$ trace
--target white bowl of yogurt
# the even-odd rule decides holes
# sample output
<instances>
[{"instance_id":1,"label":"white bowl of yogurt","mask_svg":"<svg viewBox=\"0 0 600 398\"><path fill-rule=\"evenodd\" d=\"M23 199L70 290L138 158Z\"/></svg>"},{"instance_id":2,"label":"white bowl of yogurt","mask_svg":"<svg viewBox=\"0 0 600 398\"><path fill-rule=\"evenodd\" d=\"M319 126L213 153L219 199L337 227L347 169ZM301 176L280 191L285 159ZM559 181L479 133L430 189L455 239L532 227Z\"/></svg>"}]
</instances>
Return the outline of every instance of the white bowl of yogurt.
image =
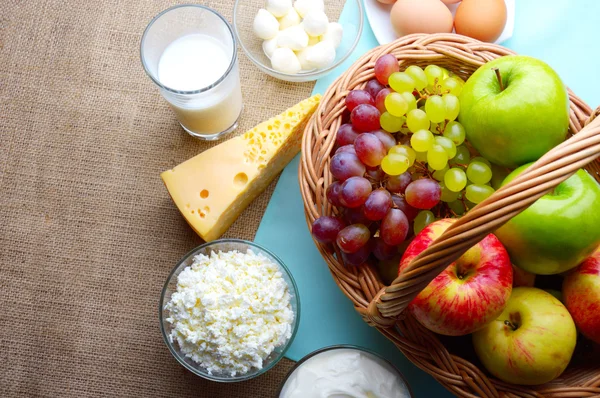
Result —
<instances>
[{"instance_id":1,"label":"white bowl of yogurt","mask_svg":"<svg viewBox=\"0 0 600 398\"><path fill-rule=\"evenodd\" d=\"M336 398L340 397L393 398L412 398L413 394L404 377L396 367L379 355L360 347L349 345L336 345L323 348L313 352L304 357L290 370L276 397L283 398Z\"/></svg>"}]
</instances>

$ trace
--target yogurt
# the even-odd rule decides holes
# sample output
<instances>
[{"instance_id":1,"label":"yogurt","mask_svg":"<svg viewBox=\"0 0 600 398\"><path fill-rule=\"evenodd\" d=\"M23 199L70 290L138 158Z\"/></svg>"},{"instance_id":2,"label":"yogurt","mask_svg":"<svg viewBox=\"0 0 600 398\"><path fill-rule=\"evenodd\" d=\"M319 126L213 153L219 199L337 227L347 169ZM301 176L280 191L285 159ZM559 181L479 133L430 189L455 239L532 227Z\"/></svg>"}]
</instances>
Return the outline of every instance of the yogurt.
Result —
<instances>
[{"instance_id":1,"label":"yogurt","mask_svg":"<svg viewBox=\"0 0 600 398\"><path fill-rule=\"evenodd\" d=\"M280 394L279 398L410 398L411 394L403 380L395 369L385 361L374 355L361 350L349 348L338 348L324 351L310 358L300 365L288 378Z\"/></svg>"}]
</instances>

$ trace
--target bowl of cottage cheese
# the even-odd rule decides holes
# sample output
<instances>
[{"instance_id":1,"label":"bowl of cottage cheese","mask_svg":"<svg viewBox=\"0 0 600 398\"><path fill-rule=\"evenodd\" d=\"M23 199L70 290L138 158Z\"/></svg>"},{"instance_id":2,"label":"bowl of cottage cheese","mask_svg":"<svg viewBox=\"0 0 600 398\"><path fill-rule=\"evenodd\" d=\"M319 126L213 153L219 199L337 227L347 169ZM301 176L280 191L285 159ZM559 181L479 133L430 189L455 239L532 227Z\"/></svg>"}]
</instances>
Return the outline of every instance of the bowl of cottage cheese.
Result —
<instances>
[{"instance_id":1,"label":"bowl of cottage cheese","mask_svg":"<svg viewBox=\"0 0 600 398\"><path fill-rule=\"evenodd\" d=\"M300 313L300 303L294 279L282 261L268 250L252 242L234 239L223 239L201 245L185 255L171 272L162 291L159 310L161 331L167 347L178 362L194 374L214 381L233 382L248 380L266 372L282 358L297 332Z\"/></svg>"}]
</instances>

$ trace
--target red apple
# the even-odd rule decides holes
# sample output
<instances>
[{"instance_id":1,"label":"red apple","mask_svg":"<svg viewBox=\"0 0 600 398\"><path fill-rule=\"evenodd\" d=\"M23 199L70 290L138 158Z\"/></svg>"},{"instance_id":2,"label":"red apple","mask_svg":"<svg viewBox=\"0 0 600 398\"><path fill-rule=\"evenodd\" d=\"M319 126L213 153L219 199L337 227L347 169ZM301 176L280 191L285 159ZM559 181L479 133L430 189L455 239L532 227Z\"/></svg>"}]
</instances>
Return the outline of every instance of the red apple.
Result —
<instances>
[{"instance_id":1,"label":"red apple","mask_svg":"<svg viewBox=\"0 0 600 398\"><path fill-rule=\"evenodd\" d=\"M513 270L513 287L534 287L536 275L527 271L521 269L513 264L512 266Z\"/></svg>"},{"instance_id":2,"label":"red apple","mask_svg":"<svg viewBox=\"0 0 600 398\"><path fill-rule=\"evenodd\" d=\"M565 304L581 333L596 343L600 344L600 246L590 257L585 260L574 270L566 277L563 283L563 296Z\"/></svg>"},{"instance_id":3,"label":"red apple","mask_svg":"<svg viewBox=\"0 0 600 398\"><path fill-rule=\"evenodd\" d=\"M408 309L423 326L439 334L454 336L469 334L481 328L498 317L502 312L511 294L513 279L513 272L509 256L501 243L493 234L489 234L480 242L471 248L456 261L452 263L441 273L409 304ZM403 271L416 256L423 251L453 223L455 219L442 219L429 225L418 234L407 248L400 262L399 273Z\"/></svg>"}]
</instances>

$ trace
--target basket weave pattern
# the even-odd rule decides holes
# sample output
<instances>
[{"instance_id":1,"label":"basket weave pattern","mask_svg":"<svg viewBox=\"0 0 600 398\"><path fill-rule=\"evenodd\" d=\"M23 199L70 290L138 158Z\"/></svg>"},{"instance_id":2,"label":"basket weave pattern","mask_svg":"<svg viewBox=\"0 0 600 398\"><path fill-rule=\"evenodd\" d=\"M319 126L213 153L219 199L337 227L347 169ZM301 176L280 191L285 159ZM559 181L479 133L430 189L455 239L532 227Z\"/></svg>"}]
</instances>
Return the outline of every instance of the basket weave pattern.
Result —
<instances>
[{"instance_id":1,"label":"basket weave pattern","mask_svg":"<svg viewBox=\"0 0 600 398\"><path fill-rule=\"evenodd\" d=\"M315 242L328 265L335 281L366 322L377 329L390 340L416 365L433 376L454 394L463 397L544 397L567 398L600 397L600 359L594 365L572 366L558 379L546 385L531 387L508 384L493 378L469 361L449 352L436 335L423 327L404 311L410 301L437 275L472 246L573 174L577 169L584 167L600 182L600 164L596 159L600 154L600 120L590 107L570 91L570 117L569 130L572 137L546 154L525 172L481 203L456 222L426 250L414 259L406 271L389 286L384 286L373 266L347 267L337 260L341 257L336 245L325 245ZM388 45L376 48L367 53L334 82L322 98L319 108L307 126L303 140L299 177L308 226L321 215L333 215L339 211L326 200L326 187L334 181L329 169L330 154L335 144L335 134L341 124L345 97L350 90L363 88L366 82L374 77L373 67L376 59L389 52L398 58L401 70L413 64L423 67L432 63L445 67L466 79L480 66L490 60L514 53L503 47L452 34L421 35L417 34L404 37Z\"/></svg>"}]
</instances>

